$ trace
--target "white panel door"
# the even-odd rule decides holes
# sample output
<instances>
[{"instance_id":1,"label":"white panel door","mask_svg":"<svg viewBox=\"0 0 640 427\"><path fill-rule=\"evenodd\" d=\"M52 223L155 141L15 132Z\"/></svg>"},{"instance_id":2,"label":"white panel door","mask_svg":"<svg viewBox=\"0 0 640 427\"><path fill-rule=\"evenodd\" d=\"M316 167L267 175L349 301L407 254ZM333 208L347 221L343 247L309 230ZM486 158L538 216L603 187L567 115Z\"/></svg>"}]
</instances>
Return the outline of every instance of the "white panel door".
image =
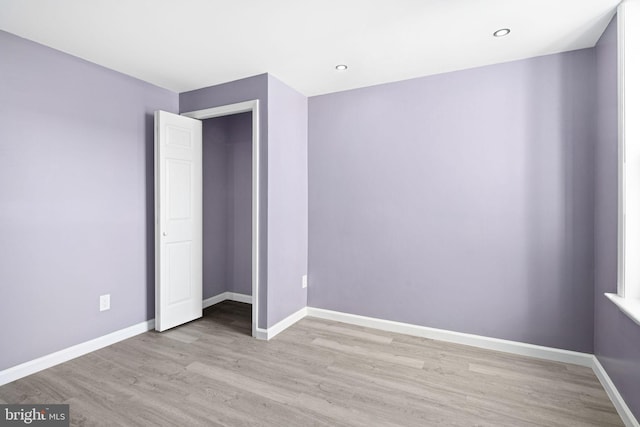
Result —
<instances>
[{"instance_id":1,"label":"white panel door","mask_svg":"<svg viewBox=\"0 0 640 427\"><path fill-rule=\"evenodd\" d=\"M159 332L190 321L202 316L202 121L177 115L162 111L155 111L155 232L156 252L155 327Z\"/></svg>"}]
</instances>

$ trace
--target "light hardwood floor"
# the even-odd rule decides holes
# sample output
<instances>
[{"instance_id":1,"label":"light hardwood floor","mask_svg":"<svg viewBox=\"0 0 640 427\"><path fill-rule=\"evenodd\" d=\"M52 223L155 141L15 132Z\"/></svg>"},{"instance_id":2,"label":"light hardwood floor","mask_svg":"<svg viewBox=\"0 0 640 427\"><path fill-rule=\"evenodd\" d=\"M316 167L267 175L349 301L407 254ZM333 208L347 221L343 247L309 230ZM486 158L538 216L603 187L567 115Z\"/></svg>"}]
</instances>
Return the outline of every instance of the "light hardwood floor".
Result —
<instances>
[{"instance_id":1,"label":"light hardwood floor","mask_svg":"<svg viewBox=\"0 0 640 427\"><path fill-rule=\"evenodd\" d=\"M227 301L207 309L203 318L165 333L149 332L6 385L0 388L0 401L4 403L70 403L71 425L147 426L399 426L624 426L593 372L588 368L513 355L375 330L307 317L268 342L250 338L250 305Z\"/></svg>"}]
</instances>

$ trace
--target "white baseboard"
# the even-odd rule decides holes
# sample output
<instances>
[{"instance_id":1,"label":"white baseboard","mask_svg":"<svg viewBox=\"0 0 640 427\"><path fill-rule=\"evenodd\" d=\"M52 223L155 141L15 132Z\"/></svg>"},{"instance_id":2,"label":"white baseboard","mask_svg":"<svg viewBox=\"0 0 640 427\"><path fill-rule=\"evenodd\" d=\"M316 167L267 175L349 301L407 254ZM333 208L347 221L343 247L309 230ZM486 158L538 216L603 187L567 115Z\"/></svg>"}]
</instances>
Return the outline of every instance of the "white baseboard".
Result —
<instances>
[{"instance_id":1,"label":"white baseboard","mask_svg":"<svg viewBox=\"0 0 640 427\"><path fill-rule=\"evenodd\" d=\"M307 307L304 307L267 329L260 328L256 328L256 338L264 340L269 340L271 339L300 320L307 316Z\"/></svg>"},{"instance_id":2,"label":"white baseboard","mask_svg":"<svg viewBox=\"0 0 640 427\"><path fill-rule=\"evenodd\" d=\"M222 292L221 294L215 295L202 301L202 307L203 309L219 303L220 302L229 300L232 301L242 302L246 304L250 304L253 302L250 295L240 294L233 292Z\"/></svg>"},{"instance_id":3,"label":"white baseboard","mask_svg":"<svg viewBox=\"0 0 640 427\"><path fill-rule=\"evenodd\" d=\"M626 427L640 427L639 423L595 355L499 339L444 330L403 323L316 308L307 307L307 316L315 317L392 332L456 343L482 348L578 365L588 367L592 369L608 395Z\"/></svg>"},{"instance_id":4,"label":"white baseboard","mask_svg":"<svg viewBox=\"0 0 640 427\"><path fill-rule=\"evenodd\" d=\"M584 366L592 368L616 408L626 427L640 427L640 425L618 391L614 384L595 355L506 340L456 332L357 315L310 307L304 307L296 312L267 329L257 328L255 338L266 340L271 339L306 316L314 317L387 331L499 351ZM0 386L97 350L148 331L155 328L155 320L151 319L91 340L12 367L0 372ZM251 304L251 295L225 292L202 301L204 309L227 299Z\"/></svg>"},{"instance_id":5,"label":"white baseboard","mask_svg":"<svg viewBox=\"0 0 640 427\"><path fill-rule=\"evenodd\" d=\"M584 353L559 349L500 339L445 330L380 319L322 309L308 307L308 315L315 317L387 331L460 344L549 360L591 367L593 355Z\"/></svg>"},{"instance_id":6,"label":"white baseboard","mask_svg":"<svg viewBox=\"0 0 640 427\"><path fill-rule=\"evenodd\" d=\"M151 319L88 341L61 350L38 358L12 367L4 370L0 372L0 386L6 384L40 371L100 349L118 342L148 331L154 329L155 325L155 321Z\"/></svg>"},{"instance_id":7,"label":"white baseboard","mask_svg":"<svg viewBox=\"0 0 640 427\"><path fill-rule=\"evenodd\" d=\"M231 292L226 292L228 301L229 300L248 304L252 304L252 296L250 295L243 294Z\"/></svg>"},{"instance_id":8,"label":"white baseboard","mask_svg":"<svg viewBox=\"0 0 640 427\"><path fill-rule=\"evenodd\" d=\"M615 385L595 355L594 354L592 368L615 407L626 427L640 427L640 424L631 411L618 391Z\"/></svg>"},{"instance_id":9,"label":"white baseboard","mask_svg":"<svg viewBox=\"0 0 640 427\"><path fill-rule=\"evenodd\" d=\"M228 300L240 302L250 304L252 304L252 296L244 294L229 292L227 291L214 296L203 300L203 309L219 303L223 301Z\"/></svg>"},{"instance_id":10,"label":"white baseboard","mask_svg":"<svg viewBox=\"0 0 640 427\"><path fill-rule=\"evenodd\" d=\"M156 320L152 319L111 333L61 350L23 363L4 370L0 372L0 386L73 359L148 331L154 329ZM225 300L230 300L251 303L251 296L247 295L229 292L225 292L213 297L203 300L203 308L209 307Z\"/></svg>"},{"instance_id":11,"label":"white baseboard","mask_svg":"<svg viewBox=\"0 0 640 427\"><path fill-rule=\"evenodd\" d=\"M257 327L256 330L256 334L255 332L254 338L261 340L267 340L269 339L268 334L268 330L266 329L261 328Z\"/></svg>"},{"instance_id":12,"label":"white baseboard","mask_svg":"<svg viewBox=\"0 0 640 427\"><path fill-rule=\"evenodd\" d=\"M202 308L204 309L219 303L228 299L226 293L227 295L227 291L222 293L214 296L203 300L202 304Z\"/></svg>"}]
</instances>

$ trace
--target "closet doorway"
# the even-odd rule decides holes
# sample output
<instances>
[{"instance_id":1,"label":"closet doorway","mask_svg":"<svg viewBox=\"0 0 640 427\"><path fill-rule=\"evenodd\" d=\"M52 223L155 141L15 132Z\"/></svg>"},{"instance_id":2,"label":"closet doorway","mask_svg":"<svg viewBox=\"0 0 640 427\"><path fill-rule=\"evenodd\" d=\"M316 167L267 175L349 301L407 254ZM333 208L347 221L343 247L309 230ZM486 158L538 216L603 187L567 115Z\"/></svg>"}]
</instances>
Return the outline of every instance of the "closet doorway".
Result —
<instances>
[{"instance_id":1,"label":"closet doorway","mask_svg":"<svg viewBox=\"0 0 640 427\"><path fill-rule=\"evenodd\" d=\"M224 284L206 283L211 287L222 286L228 289L219 295L245 295L250 288L250 301L252 305L252 336L258 337L260 241L260 171L259 100L254 100L218 107L184 113L180 116L164 112L156 112L155 192L156 196L156 330L162 331L202 316L202 294L203 278L220 277L220 268L233 272ZM202 260L203 238L208 240L204 243L205 255L211 257L226 247L231 252L225 253L225 260L210 265ZM219 133L222 126L232 126L229 140ZM225 170L202 170L228 160ZM224 188L208 188L222 179L232 186ZM239 136L251 140L234 144L233 138ZM227 120L207 120L234 115ZM217 197L226 206L215 206ZM177 231L182 232L182 240L175 238ZM219 241L213 241L217 233ZM247 250L250 246L250 261ZM250 262L250 273L246 268Z\"/></svg>"}]
</instances>

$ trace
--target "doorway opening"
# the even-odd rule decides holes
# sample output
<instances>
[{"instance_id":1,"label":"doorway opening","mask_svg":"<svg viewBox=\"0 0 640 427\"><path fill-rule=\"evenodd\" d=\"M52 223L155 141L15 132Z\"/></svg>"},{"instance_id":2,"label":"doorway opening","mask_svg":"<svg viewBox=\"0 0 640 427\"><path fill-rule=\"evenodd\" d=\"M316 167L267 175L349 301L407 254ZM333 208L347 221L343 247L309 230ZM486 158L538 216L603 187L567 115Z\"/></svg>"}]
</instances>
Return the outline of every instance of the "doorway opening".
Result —
<instances>
[{"instance_id":1,"label":"doorway opening","mask_svg":"<svg viewBox=\"0 0 640 427\"><path fill-rule=\"evenodd\" d=\"M252 112L242 112L202 120L202 155L203 225L202 229L203 261L202 267L203 309L218 303L224 299L233 301L217 307L224 311L235 306L236 317L244 315L248 322L251 317L250 310L238 303L252 303L252 162Z\"/></svg>"},{"instance_id":2,"label":"doorway opening","mask_svg":"<svg viewBox=\"0 0 640 427\"><path fill-rule=\"evenodd\" d=\"M260 245L260 167L259 100L254 100L184 113L180 115L203 121L203 208L204 214L203 245L204 253L203 278L204 296L228 295L233 300L251 303L251 336L258 337Z\"/></svg>"}]
</instances>

